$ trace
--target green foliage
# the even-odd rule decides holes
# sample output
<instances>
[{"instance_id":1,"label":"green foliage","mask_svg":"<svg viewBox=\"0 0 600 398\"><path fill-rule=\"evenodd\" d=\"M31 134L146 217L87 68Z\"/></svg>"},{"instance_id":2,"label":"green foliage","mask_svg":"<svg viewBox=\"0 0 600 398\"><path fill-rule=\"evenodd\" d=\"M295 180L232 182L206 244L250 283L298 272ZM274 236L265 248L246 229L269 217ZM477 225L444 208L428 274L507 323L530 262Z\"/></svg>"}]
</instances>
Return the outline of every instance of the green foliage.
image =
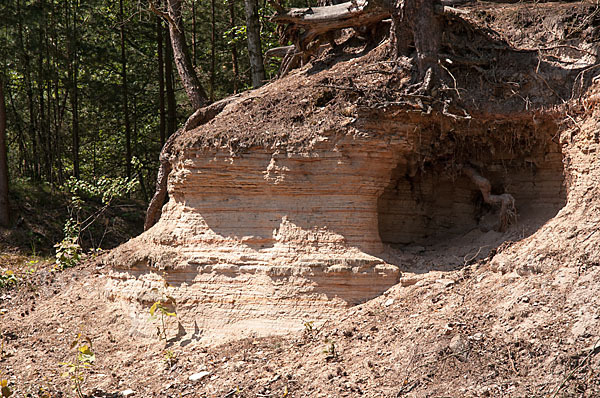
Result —
<instances>
[{"instance_id":1,"label":"green foliage","mask_svg":"<svg viewBox=\"0 0 600 398\"><path fill-rule=\"evenodd\" d=\"M247 29L246 25L238 25L240 26L235 26L227 30L223 34L223 39L227 40L227 44L229 45L241 43L245 43L247 39Z\"/></svg>"},{"instance_id":2,"label":"green foliage","mask_svg":"<svg viewBox=\"0 0 600 398\"><path fill-rule=\"evenodd\" d=\"M8 380L4 379L0 379L0 392L2 397L9 397L13 394L11 390L8 385Z\"/></svg>"},{"instance_id":3,"label":"green foliage","mask_svg":"<svg viewBox=\"0 0 600 398\"><path fill-rule=\"evenodd\" d=\"M10 270L7 270L0 273L0 288L8 288L17 286L19 282L19 280L14 271Z\"/></svg>"},{"instance_id":4,"label":"green foliage","mask_svg":"<svg viewBox=\"0 0 600 398\"><path fill-rule=\"evenodd\" d=\"M111 203L116 198L123 197L134 190L137 186L139 182L134 179L128 179L124 177L112 177L102 176L93 182L85 181L74 177L70 177L63 186L63 191L67 192L71 194L71 205L74 210L80 210L83 204L82 196L101 198L102 204L107 205Z\"/></svg>"},{"instance_id":5,"label":"green foliage","mask_svg":"<svg viewBox=\"0 0 600 398\"><path fill-rule=\"evenodd\" d=\"M74 352L73 360L69 362L61 362L60 365L67 369L62 373L63 377L68 377L73 383L73 390L77 395L78 398L83 398L82 387L86 379L87 371L92 368L95 361L95 354L92 349L92 342L88 337L84 337L79 332L71 344L71 348Z\"/></svg>"},{"instance_id":6,"label":"green foliage","mask_svg":"<svg viewBox=\"0 0 600 398\"><path fill-rule=\"evenodd\" d=\"M81 234L90 227L99 219L100 215L104 213L115 199L124 197L133 191L138 185L138 180L119 177L110 178L103 175L93 183L70 177L61 189L70 196L68 212L70 216L64 224L64 239L55 245L56 255L55 270L61 270L76 266L84 257L83 250L80 243ZM82 213L86 202L85 197L88 201L99 197L103 206L82 220ZM99 249L92 249L92 253L97 254Z\"/></svg>"},{"instance_id":7,"label":"green foliage","mask_svg":"<svg viewBox=\"0 0 600 398\"><path fill-rule=\"evenodd\" d=\"M63 269L74 267L79 264L79 263L83 257L82 248L77 242L77 237L66 237L59 243L55 244L56 252L55 270L65 270Z\"/></svg>"}]
</instances>

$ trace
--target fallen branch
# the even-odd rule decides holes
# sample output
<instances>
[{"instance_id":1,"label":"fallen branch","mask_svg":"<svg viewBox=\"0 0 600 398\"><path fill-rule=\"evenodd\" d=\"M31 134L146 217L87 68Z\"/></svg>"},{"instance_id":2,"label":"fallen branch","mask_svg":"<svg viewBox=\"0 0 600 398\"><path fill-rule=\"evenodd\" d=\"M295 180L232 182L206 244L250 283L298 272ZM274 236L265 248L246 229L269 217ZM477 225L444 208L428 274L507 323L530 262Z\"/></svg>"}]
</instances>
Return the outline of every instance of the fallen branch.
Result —
<instances>
[{"instance_id":1,"label":"fallen branch","mask_svg":"<svg viewBox=\"0 0 600 398\"><path fill-rule=\"evenodd\" d=\"M374 24L390 17L390 12L374 5L365 0L361 0L357 2L347 2L332 6L301 8L293 8L283 12L279 12L270 18L272 21L280 25L289 25L286 30L288 37L295 45L298 51L304 52L312 41L325 34L346 28L357 28Z\"/></svg>"},{"instance_id":2,"label":"fallen branch","mask_svg":"<svg viewBox=\"0 0 600 398\"><path fill-rule=\"evenodd\" d=\"M283 58L284 57L290 53L295 51L295 47L294 45L290 45L288 46L278 47L267 50L264 54L265 63L267 62L269 58L275 57L279 57Z\"/></svg>"}]
</instances>

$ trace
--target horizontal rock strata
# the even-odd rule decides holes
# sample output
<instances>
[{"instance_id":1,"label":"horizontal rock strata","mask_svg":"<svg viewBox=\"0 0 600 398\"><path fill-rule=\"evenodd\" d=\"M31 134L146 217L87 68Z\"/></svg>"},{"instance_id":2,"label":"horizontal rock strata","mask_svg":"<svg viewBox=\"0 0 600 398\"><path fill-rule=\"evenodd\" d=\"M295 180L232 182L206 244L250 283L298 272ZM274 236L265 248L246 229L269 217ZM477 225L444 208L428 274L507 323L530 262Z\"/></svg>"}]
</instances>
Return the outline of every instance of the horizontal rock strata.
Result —
<instances>
[{"instance_id":1,"label":"horizontal rock strata","mask_svg":"<svg viewBox=\"0 0 600 398\"><path fill-rule=\"evenodd\" d=\"M535 130L532 118L523 118L503 124L496 121L464 124L459 137L450 139L443 117L417 117L406 112L376 111L364 116L347 128L321 134L302 150L292 150L283 145L252 148L237 155L223 149L191 146L174 156L168 186L169 200L158 223L146 232L114 251L106 261L114 267L106 295L130 308L135 331L150 334L155 328L147 319L147 309L157 300L170 301L177 313L180 326L172 319L172 328L184 336L210 342L301 329L306 322L322 321L343 308L377 296L397 282L402 264L390 262L385 244L411 244L433 233L464 232L478 226L476 215L478 189L463 178L457 183L451 183L451 174L431 164L459 165L471 161L508 188L520 185L514 194L524 206L533 204L535 195L551 195L550 205L554 212L564 196L560 150L550 140L555 125L548 123ZM513 140L529 139L532 145L511 151L505 142L496 140L501 134L514 134ZM497 172L504 163L522 171L507 181L505 173ZM532 169L545 177L538 182ZM438 217L429 226L422 220ZM438 183L439 179L447 181L445 187ZM447 231L439 224L447 223Z\"/></svg>"}]
</instances>

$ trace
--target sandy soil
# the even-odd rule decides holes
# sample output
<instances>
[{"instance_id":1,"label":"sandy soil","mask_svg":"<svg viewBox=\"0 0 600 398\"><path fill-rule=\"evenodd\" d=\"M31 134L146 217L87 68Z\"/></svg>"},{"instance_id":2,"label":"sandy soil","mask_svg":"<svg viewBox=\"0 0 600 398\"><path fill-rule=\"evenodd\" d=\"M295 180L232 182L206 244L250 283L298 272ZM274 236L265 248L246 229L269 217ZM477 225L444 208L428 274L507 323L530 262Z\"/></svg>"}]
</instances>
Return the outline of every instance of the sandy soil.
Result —
<instances>
[{"instance_id":1,"label":"sandy soil","mask_svg":"<svg viewBox=\"0 0 600 398\"><path fill-rule=\"evenodd\" d=\"M404 269L400 283L376 299L347 310L344 314L321 325L307 321L305 331L282 337L247 339L215 347L200 346L194 335L181 336L173 326L166 330L168 341L136 335L125 309L105 299L103 287L108 270L95 260L62 272L52 272L50 264L36 272L27 284L0 292L0 327L3 343L0 358L0 374L16 397L51 397L74 396L70 379L62 376L66 367L60 363L74 361L76 353L70 344L79 333L90 339L96 359L92 367L83 371L82 389L86 397L361 397L600 397L600 245L596 233L600 215L597 150L600 113L594 96L599 88L593 83L583 99L562 110L565 121L559 138L564 147L569 186L567 203L559 214L524 240L506 243L483 258L456 264L435 253L436 267ZM547 23L556 16L558 26L547 39L556 41L596 37L596 14L593 3L580 2L580 14L571 15L571 4L508 5L495 17L482 6L477 17L524 47L533 44L504 29L508 21L520 21L541 14ZM271 90L286 90L285 82L273 84ZM310 67L287 80L301 79ZM535 28L539 38L545 31ZM554 106L558 99L547 100Z\"/></svg>"}]
</instances>

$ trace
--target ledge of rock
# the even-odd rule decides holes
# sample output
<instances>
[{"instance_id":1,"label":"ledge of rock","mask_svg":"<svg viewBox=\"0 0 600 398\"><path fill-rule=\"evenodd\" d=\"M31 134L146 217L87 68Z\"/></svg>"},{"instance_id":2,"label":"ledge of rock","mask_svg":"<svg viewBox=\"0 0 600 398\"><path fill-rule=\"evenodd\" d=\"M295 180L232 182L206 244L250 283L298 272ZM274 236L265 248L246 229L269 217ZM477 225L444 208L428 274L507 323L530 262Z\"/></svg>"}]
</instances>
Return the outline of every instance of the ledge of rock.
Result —
<instances>
[{"instance_id":1,"label":"ledge of rock","mask_svg":"<svg viewBox=\"0 0 600 398\"><path fill-rule=\"evenodd\" d=\"M181 131L163 156L169 163L168 198L159 221L149 230L111 252L104 260L112 269L105 294L128 308L135 332L150 334L155 329L147 320L149 307L157 300L169 301L179 316L170 320L182 341L197 340L207 343L300 330L306 322L321 322L348 307L380 295L400 280L401 273L451 269L502 251L504 241L535 240L535 232L563 210L570 193L564 166L565 148L560 142L561 98L569 96L568 82L573 82L578 72L538 58L537 52L514 51L504 42L493 42L495 82L486 78L484 70L456 72L462 103L472 106L441 111L435 104L436 99L395 96L410 80L409 72L396 69L387 62L385 45L350 61L336 61L326 70L312 64L280 81L242 95L227 104L214 119L198 127ZM480 189L460 170L467 165L488 180L492 195L511 194L518 215L509 230L497 231L498 209L484 201ZM510 250L498 257L509 259Z\"/></svg>"}]
</instances>

